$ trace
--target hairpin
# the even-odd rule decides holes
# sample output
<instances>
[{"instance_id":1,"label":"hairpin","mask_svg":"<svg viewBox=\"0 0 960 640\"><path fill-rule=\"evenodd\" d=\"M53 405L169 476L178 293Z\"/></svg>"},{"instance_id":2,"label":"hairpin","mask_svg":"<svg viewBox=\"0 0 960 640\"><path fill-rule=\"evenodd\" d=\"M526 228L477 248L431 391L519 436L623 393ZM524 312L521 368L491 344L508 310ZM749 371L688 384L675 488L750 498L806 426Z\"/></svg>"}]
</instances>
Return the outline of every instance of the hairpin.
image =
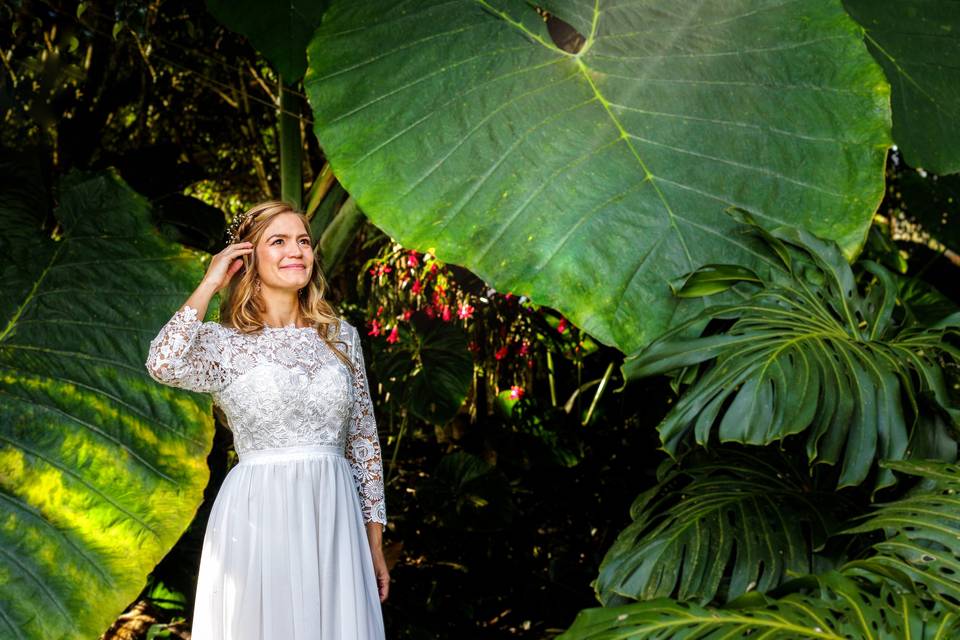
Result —
<instances>
[{"instance_id":1,"label":"hairpin","mask_svg":"<svg viewBox=\"0 0 960 640\"><path fill-rule=\"evenodd\" d=\"M228 245L235 243L237 239L236 235L239 228L254 210L249 210L234 217L227 229L227 240L226 244Z\"/></svg>"}]
</instances>

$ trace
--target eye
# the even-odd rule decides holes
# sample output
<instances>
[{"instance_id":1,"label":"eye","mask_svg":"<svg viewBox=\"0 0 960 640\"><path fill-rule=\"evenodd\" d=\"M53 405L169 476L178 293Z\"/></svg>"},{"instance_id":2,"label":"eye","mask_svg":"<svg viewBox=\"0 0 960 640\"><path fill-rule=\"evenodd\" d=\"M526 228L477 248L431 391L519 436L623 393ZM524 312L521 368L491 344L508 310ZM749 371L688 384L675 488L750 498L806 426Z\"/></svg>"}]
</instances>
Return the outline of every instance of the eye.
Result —
<instances>
[{"instance_id":1,"label":"eye","mask_svg":"<svg viewBox=\"0 0 960 640\"><path fill-rule=\"evenodd\" d=\"M282 242L282 239L278 238L279 239L274 240L272 244L275 244L279 242Z\"/></svg>"}]
</instances>

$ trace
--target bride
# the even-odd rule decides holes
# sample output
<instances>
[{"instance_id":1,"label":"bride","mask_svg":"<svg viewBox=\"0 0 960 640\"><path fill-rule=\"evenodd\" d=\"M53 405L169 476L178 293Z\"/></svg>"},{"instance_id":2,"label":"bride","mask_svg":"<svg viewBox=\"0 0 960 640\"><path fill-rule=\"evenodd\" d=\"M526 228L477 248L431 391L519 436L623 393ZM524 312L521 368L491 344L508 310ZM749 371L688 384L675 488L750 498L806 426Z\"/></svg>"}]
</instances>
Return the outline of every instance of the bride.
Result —
<instances>
[{"instance_id":1,"label":"bride","mask_svg":"<svg viewBox=\"0 0 960 640\"><path fill-rule=\"evenodd\" d=\"M213 505L204 535L191 634L194 640L383 639L382 603L388 596L389 577L381 543L386 520L380 448L358 331L335 313L325 298L326 284L316 259L307 219L284 202L271 201L257 205L235 220L227 247L214 256L201 283L151 342L145 366L153 379L168 385L211 394L227 417L240 462L228 472ZM202 322L212 296L226 287L228 292L220 307L220 322Z\"/></svg>"}]
</instances>

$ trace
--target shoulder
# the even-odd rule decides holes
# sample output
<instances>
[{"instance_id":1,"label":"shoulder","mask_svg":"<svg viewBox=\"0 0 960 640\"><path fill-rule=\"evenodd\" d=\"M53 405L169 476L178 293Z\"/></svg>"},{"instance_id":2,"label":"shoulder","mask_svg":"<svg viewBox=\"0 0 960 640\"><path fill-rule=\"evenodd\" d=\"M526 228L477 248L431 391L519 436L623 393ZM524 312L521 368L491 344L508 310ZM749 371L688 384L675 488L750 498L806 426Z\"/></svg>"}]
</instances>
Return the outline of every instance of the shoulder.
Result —
<instances>
[{"instance_id":1,"label":"shoulder","mask_svg":"<svg viewBox=\"0 0 960 640\"><path fill-rule=\"evenodd\" d=\"M340 320L340 328L339 335L341 339L345 339L352 342L358 338L359 334L356 328L349 322L345 318L341 317Z\"/></svg>"}]
</instances>

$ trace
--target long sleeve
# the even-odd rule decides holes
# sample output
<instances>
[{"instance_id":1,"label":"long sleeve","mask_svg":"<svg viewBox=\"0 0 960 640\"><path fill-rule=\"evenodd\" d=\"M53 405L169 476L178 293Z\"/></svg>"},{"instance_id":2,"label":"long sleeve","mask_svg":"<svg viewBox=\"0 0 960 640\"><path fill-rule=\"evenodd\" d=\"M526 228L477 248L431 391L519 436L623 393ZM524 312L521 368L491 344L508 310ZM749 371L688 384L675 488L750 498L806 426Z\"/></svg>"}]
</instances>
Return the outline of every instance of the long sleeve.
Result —
<instances>
[{"instance_id":1,"label":"long sleeve","mask_svg":"<svg viewBox=\"0 0 960 640\"><path fill-rule=\"evenodd\" d=\"M364 523L377 522L386 526L386 517L381 452L359 335L354 327L348 326L350 356L355 368L353 379L353 401L348 428L345 454L351 466L353 476L359 494Z\"/></svg>"},{"instance_id":2,"label":"long sleeve","mask_svg":"<svg viewBox=\"0 0 960 640\"><path fill-rule=\"evenodd\" d=\"M172 386L194 391L208 392L217 390L225 386L226 373L221 364L222 347L215 323L201 321L197 316L197 309L186 305L174 314L150 343L148 355L145 365L150 376L159 382Z\"/></svg>"}]
</instances>

